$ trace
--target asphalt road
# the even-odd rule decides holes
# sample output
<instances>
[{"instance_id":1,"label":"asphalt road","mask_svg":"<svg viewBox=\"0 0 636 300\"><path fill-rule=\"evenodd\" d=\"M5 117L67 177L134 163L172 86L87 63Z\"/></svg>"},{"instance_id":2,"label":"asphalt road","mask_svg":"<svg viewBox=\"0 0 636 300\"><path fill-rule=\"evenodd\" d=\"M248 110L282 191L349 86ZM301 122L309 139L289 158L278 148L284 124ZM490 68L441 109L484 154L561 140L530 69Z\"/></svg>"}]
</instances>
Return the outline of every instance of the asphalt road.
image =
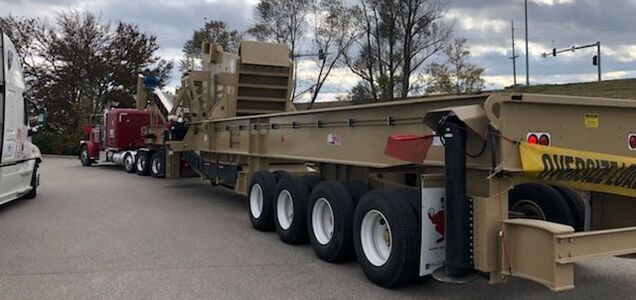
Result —
<instances>
[{"instance_id":1,"label":"asphalt road","mask_svg":"<svg viewBox=\"0 0 636 300\"><path fill-rule=\"evenodd\" d=\"M213 187L198 179L161 180L130 175L113 166L81 167L77 159L64 157L46 157L42 167L42 182L37 199L15 202L0 208L0 299L269 299L330 298L346 299L397 298L438 299L543 299L548 298L571 299L634 299L636 292L636 260L611 258L576 265L576 290L557 294L540 285L519 279L511 279L508 284L491 286L482 279L465 285L442 284L429 279L416 285L396 290L382 289L368 282L356 263L330 264L319 261L309 245L291 246L281 243L275 233L261 233L252 229L248 218L246 200L228 190Z\"/></svg>"}]
</instances>

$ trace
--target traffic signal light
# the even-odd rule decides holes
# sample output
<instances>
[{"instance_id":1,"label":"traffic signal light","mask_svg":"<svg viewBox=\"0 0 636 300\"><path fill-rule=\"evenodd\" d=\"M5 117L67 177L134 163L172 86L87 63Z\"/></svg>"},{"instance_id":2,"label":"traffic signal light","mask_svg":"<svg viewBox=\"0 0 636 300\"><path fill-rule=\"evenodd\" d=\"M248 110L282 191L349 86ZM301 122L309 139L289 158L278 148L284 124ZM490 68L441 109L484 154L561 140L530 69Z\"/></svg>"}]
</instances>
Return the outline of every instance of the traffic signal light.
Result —
<instances>
[{"instance_id":1,"label":"traffic signal light","mask_svg":"<svg viewBox=\"0 0 636 300\"><path fill-rule=\"evenodd\" d=\"M558 56L557 55L557 49L555 48L553 48L553 52L552 52L554 57Z\"/></svg>"},{"instance_id":2,"label":"traffic signal light","mask_svg":"<svg viewBox=\"0 0 636 300\"><path fill-rule=\"evenodd\" d=\"M598 55L595 55L593 58L593 64L594 66L598 66Z\"/></svg>"}]
</instances>

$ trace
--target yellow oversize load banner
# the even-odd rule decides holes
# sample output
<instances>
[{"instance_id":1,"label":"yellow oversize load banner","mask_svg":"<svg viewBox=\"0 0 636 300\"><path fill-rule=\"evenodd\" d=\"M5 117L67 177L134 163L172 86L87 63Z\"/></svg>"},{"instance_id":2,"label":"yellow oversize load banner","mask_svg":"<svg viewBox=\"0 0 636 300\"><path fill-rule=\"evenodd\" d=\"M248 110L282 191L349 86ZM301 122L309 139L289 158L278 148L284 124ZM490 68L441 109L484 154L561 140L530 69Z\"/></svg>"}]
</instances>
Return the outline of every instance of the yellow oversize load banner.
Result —
<instances>
[{"instance_id":1,"label":"yellow oversize load banner","mask_svg":"<svg viewBox=\"0 0 636 300\"><path fill-rule=\"evenodd\" d=\"M531 177L571 187L577 189L617 194L636 198L636 158L619 156L554 147L541 146L523 143L520 146L520 152L524 174Z\"/></svg>"}]
</instances>

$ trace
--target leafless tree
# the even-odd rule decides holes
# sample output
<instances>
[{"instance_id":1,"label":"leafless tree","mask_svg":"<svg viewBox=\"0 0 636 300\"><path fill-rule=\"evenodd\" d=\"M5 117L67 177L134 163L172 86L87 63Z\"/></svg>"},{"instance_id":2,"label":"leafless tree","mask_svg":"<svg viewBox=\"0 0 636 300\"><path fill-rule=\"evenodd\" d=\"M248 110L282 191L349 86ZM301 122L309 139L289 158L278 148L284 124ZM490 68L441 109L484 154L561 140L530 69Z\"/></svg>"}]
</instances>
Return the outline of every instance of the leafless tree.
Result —
<instances>
[{"instance_id":1,"label":"leafless tree","mask_svg":"<svg viewBox=\"0 0 636 300\"><path fill-rule=\"evenodd\" d=\"M314 0L260 0L254 11L255 23L246 33L261 41L265 41L286 44L290 48L291 54L291 59L295 60L307 27L306 17L311 13ZM294 90L292 94L295 99L297 86L297 67L294 73Z\"/></svg>"},{"instance_id":2,"label":"leafless tree","mask_svg":"<svg viewBox=\"0 0 636 300\"><path fill-rule=\"evenodd\" d=\"M396 98L406 98L412 90L411 83L415 73L422 68L423 64L442 48L451 36L452 26L443 22L442 18L446 14L448 6L448 0L361 0L357 6L359 18L358 26L362 32L361 38L357 42L345 56L345 60L350 69L362 79L364 84L359 85L357 93L369 89L361 94L369 94L375 101L382 100L390 101Z\"/></svg>"},{"instance_id":3,"label":"leafless tree","mask_svg":"<svg viewBox=\"0 0 636 300\"><path fill-rule=\"evenodd\" d=\"M324 84L334 68L341 60L343 56L355 41L358 35L358 31L353 24L351 18L354 13L352 9L346 7L342 0L322 0L317 5L314 14L316 17L316 22L314 26L314 44L318 54L316 62L319 68L319 71L314 85L312 85L313 91L308 109L312 108Z\"/></svg>"}]
</instances>

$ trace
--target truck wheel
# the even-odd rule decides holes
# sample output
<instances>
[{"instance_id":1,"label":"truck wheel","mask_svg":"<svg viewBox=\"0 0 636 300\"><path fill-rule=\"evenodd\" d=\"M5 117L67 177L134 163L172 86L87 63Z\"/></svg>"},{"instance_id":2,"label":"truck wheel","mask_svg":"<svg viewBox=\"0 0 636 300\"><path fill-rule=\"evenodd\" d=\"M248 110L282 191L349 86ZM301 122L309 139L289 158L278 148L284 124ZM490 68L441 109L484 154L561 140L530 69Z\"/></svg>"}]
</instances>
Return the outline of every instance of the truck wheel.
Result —
<instances>
[{"instance_id":1,"label":"truck wheel","mask_svg":"<svg viewBox=\"0 0 636 300\"><path fill-rule=\"evenodd\" d=\"M518 214L522 215L523 218L543 220L568 225L574 227L574 219L571 211L566 201L558 191L552 187L544 184L532 183L516 185L509 193L509 210Z\"/></svg>"},{"instance_id":2,"label":"truck wheel","mask_svg":"<svg viewBox=\"0 0 636 300\"><path fill-rule=\"evenodd\" d=\"M309 199L307 215L308 219L308 229L309 237L312 247L319 258L325 261L332 262L340 261L353 257L353 217L355 209L355 204L351 196L345 187L341 183L333 181L324 181L316 186L313 190Z\"/></svg>"},{"instance_id":3,"label":"truck wheel","mask_svg":"<svg viewBox=\"0 0 636 300\"><path fill-rule=\"evenodd\" d=\"M92 161L90 157L89 151L87 146L82 146L80 150L80 158L82 166L88 167L92 165L93 162Z\"/></svg>"},{"instance_id":4,"label":"truck wheel","mask_svg":"<svg viewBox=\"0 0 636 300\"><path fill-rule=\"evenodd\" d=\"M148 161L149 161L149 153L144 151L142 151L137 153L136 160L136 171L138 175L143 176L149 176L150 174L150 169Z\"/></svg>"},{"instance_id":5,"label":"truck wheel","mask_svg":"<svg viewBox=\"0 0 636 300\"><path fill-rule=\"evenodd\" d=\"M276 197L274 205L274 218L277 232L281 240L286 243L296 245L308 242L308 236L306 220L307 207L307 203L309 196L309 188L306 182L302 178L295 176L281 176L275 193Z\"/></svg>"},{"instance_id":6,"label":"truck wheel","mask_svg":"<svg viewBox=\"0 0 636 300\"><path fill-rule=\"evenodd\" d=\"M251 224L256 230L263 231L269 231L274 229L274 198L276 190L276 179L270 172L264 171L259 171L253 175L250 185L248 196L249 213Z\"/></svg>"},{"instance_id":7,"label":"truck wheel","mask_svg":"<svg viewBox=\"0 0 636 300\"><path fill-rule=\"evenodd\" d=\"M574 227L576 231L585 231L585 214L586 210L585 205L583 201L577 193L573 190L569 188L558 186L551 186L559 192L564 199L568 205L572 214L574 221Z\"/></svg>"},{"instance_id":8,"label":"truck wheel","mask_svg":"<svg viewBox=\"0 0 636 300\"><path fill-rule=\"evenodd\" d=\"M418 277L419 261L419 245L420 237L416 217L409 203L404 198L401 192L381 190L367 193L360 201L354 215L353 232L355 251L363 271L372 282L383 287L390 288L410 283Z\"/></svg>"},{"instance_id":9,"label":"truck wheel","mask_svg":"<svg viewBox=\"0 0 636 300\"><path fill-rule=\"evenodd\" d=\"M420 188L410 187L405 188L401 188L395 191L401 195L400 197L410 205L418 221L418 229L420 225L419 219L421 221L420 215L421 217L421 193L422 193Z\"/></svg>"},{"instance_id":10,"label":"truck wheel","mask_svg":"<svg viewBox=\"0 0 636 300\"><path fill-rule=\"evenodd\" d=\"M37 195L38 180L37 176L38 164L36 163L34 167L34 168L30 184L32 188L28 193L23 196L22 195L22 199L34 199Z\"/></svg>"},{"instance_id":11,"label":"truck wheel","mask_svg":"<svg viewBox=\"0 0 636 300\"><path fill-rule=\"evenodd\" d=\"M286 176L291 176L289 172L282 170L278 170L273 172L272 173L275 178L276 182L278 182L279 181L281 177Z\"/></svg>"},{"instance_id":12,"label":"truck wheel","mask_svg":"<svg viewBox=\"0 0 636 300\"><path fill-rule=\"evenodd\" d=\"M309 187L310 191L312 190L319 184L323 181L322 177L319 175L312 174L310 175L306 175L302 176L303 180L306 182Z\"/></svg>"},{"instance_id":13,"label":"truck wheel","mask_svg":"<svg viewBox=\"0 0 636 300\"><path fill-rule=\"evenodd\" d=\"M128 173L134 173L136 172L136 168L135 155L134 157L131 153L127 153L124 158L123 163L124 170Z\"/></svg>"},{"instance_id":14,"label":"truck wheel","mask_svg":"<svg viewBox=\"0 0 636 300\"><path fill-rule=\"evenodd\" d=\"M163 178L165 177L165 173L164 152L162 151L156 151L152 156L150 162L150 175L155 178Z\"/></svg>"},{"instance_id":15,"label":"truck wheel","mask_svg":"<svg viewBox=\"0 0 636 300\"><path fill-rule=\"evenodd\" d=\"M352 198L356 206L364 195L371 190L368 184L364 182L360 181L353 180L351 181L347 181L343 183L343 184L348 191Z\"/></svg>"}]
</instances>

